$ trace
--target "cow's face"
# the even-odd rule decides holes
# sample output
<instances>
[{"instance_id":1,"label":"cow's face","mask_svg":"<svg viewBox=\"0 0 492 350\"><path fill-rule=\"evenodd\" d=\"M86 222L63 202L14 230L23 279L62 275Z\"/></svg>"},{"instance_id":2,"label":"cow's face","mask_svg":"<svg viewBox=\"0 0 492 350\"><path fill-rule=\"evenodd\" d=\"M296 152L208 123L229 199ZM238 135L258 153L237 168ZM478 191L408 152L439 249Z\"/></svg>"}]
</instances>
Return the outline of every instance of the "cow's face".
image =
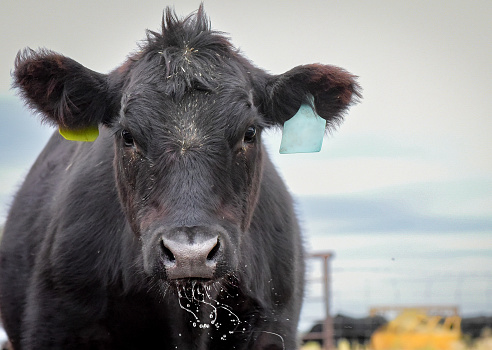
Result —
<instances>
[{"instance_id":1,"label":"cow's face","mask_svg":"<svg viewBox=\"0 0 492 350\"><path fill-rule=\"evenodd\" d=\"M252 88L239 70L233 78L227 71L218 72L219 66L214 73L221 76L220 85L214 82L197 89L187 89L180 96L176 96L175 85L186 84L182 76L167 77L164 66L159 64L161 57L142 59L132 67L133 71L128 73L128 84L122 96L120 113L112 128L115 141L115 173L121 200L134 233L140 237L142 242L145 270L149 273L169 279L213 279L221 277L236 270L238 253L242 238L247 234L258 194L262 165L261 131L265 124L253 103Z\"/></svg>"},{"instance_id":2,"label":"cow's face","mask_svg":"<svg viewBox=\"0 0 492 350\"><path fill-rule=\"evenodd\" d=\"M130 227L141 243L145 272L160 281L179 280L215 280L235 273L243 244L251 236L248 232L261 186L262 160L261 132L265 127L280 126L294 115L302 103L313 98L312 107L332 127L359 94L354 77L340 68L318 64L299 66L281 75L270 75L252 65L240 55L224 37L211 30L203 14L180 21L169 15L160 34L149 34L148 42L121 67L107 75L93 72L73 60L49 51L25 51L17 56L14 82L29 105L39 111L45 120L67 130L78 131L94 126L112 131L103 135L113 135L114 153L114 173L106 176L115 176L122 207ZM248 247L254 247L254 242L247 242Z\"/></svg>"}]
</instances>

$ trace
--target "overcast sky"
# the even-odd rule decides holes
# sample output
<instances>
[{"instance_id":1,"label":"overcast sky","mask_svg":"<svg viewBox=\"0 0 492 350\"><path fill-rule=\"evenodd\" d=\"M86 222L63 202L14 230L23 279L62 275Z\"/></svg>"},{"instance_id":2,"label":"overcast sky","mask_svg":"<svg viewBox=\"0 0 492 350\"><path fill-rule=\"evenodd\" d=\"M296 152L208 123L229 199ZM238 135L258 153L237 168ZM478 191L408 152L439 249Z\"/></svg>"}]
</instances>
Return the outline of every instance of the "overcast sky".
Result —
<instances>
[{"instance_id":1,"label":"overcast sky","mask_svg":"<svg viewBox=\"0 0 492 350\"><path fill-rule=\"evenodd\" d=\"M417 252L419 244L434 244L441 255L466 243L470 254L460 265L462 275L480 269L475 282L480 284L480 303L473 308L492 313L492 276L482 266L492 266L492 64L492 31L490 25L492 1L271 1L265 0L235 1L204 1L214 29L227 32L236 46L257 65L273 73L281 73L297 65L317 62L338 65L357 75L364 90L362 103L352 108L343 125L324 140L323 150L318 154L278 155L279 132L271 134L268 146L277 166L299 202L309 248L341 250L333 264L339 273L349 264L360 264L356 258L343 254L360 242L366 251L376 243L393 242L395 247L409 237L421 237L412 246ZM163 7L170 3L159 1L41 1L7 0L2 2L0 29L2 48L0 52L0 145L3 151L0 156L0 219L4 218L13 192L52 131L29 115L10 89L10 73L17 50L28 46L32 48L45 47L64 54L97 71L107 72L120 64L145 36L145 29L159 30ZM179 14L186 15L198 7L199 1L181 0L173 5ZM367 282L363 287L367 304L375 302L366 296L378 289ZM385 252L384 259L402 252L401 244L397 250ZM393 292L390 302L409 302ZM426 241L425 236L443 234L445 238ZM347 275L339 275L340 285L334 287L340 292ZM448 302L463 302L454 294ZM373 259L383 253L375 249ZM382 234L389 234L386 240L380 238Z\"/></svg>"}]
</instances>

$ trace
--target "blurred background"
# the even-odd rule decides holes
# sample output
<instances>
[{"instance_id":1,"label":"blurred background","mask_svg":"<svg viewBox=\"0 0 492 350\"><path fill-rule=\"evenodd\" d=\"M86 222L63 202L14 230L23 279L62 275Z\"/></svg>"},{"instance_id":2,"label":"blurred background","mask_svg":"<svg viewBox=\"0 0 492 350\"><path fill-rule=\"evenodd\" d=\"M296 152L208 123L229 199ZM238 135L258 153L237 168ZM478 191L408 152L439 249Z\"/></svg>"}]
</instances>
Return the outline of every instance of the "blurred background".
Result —
<instances>
[{"instance_id":1,"label":"blurred background","mask_svg":"<svg viewBox=\"0 0 492 350\"><path fill-rule=\"evenodd\" d=\"M309 252L331 252L331 313L357 318L366 317L373 306L453 305L461 317L492 316L492 64L492 1L314 1L270 1L266 0L230 1L205 0L204 5L213 28L228 33L234 45L258 66L275 74L282 73L297 65L317 62L340 66L358 76L363 90L363 101L351 109L342 125L326 137L320 154L279 155L280 131L269 132L266 146L294 196L304 231L305 244ZM0 224L4 221L13 195L53 130L40 124L10 88L14 59L18 49L45 47L71 57L91 69L105 73L118 66L145 36L145 29L159 30L164 6L173 6L178 14L184 16L199 8L199 0L161 1L65 1L3 0L0 15L0 127ZM299 328L305 332L324 316L322 289L316 284L322 269L314 262L309 264L309 286Z\"/></svg>"}]
</instances>

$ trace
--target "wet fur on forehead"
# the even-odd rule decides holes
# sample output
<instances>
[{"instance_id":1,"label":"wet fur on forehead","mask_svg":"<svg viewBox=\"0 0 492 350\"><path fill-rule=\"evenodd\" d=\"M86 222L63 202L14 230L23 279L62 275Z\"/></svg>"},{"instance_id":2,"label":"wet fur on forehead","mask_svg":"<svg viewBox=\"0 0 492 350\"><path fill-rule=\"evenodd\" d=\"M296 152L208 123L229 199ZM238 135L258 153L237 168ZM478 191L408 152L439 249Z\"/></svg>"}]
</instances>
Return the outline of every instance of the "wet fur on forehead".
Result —
<instances>
[{"instance_id":1,"label":"wet fur on forehead","mask_svg":"<svg viewBox=\"0 0 492 350\"><path fill-rule=\"evenodd\" d=\"M166 140L197 140L196 126L200 129L202 135L219 133L231 139L240 137L249 124L262 125L262 120L251 120L253 105L252 78L249 74L253 67L249 61L243 58L224 35L211 29L210 23L201 6L198 11L183 19L179 19L171 9L167 8L164 14L161 33L148 31L147 38L140 46L140 52L131 58L129 62L121 67L127 73L125 92L122 97L122 127L127 127L137 138L141 133L141 139L152 139L155 130L162 130ZM148 118L139 118L144 114Z\"/></svg>"},{"instance_id":2,"label":"wet fur on forehead","mask_svg":"<svg viewBox=\"0 0 492 350\"><path fill-rule=\"evenodd\" d=\"M145 91L133 94L125 99L123 106L122 115L116 127L129 130L135 138L145 148L146 144L155 142L170 151L181 149L183 142L201 147L213 144L224 138L232 144L242 138L246 128L250 125L255 125L261 129L266 126L250 102L252 97L246 90L236 89L234 96L228 95L213 94L201 91L190 91L178 102L156 91Z\"/></svg>"},{"instance_id":3,"label":"wet fur on forehead","mask_svg":"<svg viewBox=\"0 0 492 350\"><path fill-rule=\"evenodd\" d=\"M242 65L243 61L238 52L223 34L211 29L210 23L203 10L203 5L196 12L183 19L179 19L172 9L167 8L163 17L161 32L148 31L146 40L140 46L140 53L132 58L135 62L132 76L139 75L138 80L144 80L148 83L158 85L160 90L178 103L188 91L197 90L215 92L224 87L224 80L228 77L234 77L238 80L238 73L245 70Z\"/></svg>"}]
</instances>

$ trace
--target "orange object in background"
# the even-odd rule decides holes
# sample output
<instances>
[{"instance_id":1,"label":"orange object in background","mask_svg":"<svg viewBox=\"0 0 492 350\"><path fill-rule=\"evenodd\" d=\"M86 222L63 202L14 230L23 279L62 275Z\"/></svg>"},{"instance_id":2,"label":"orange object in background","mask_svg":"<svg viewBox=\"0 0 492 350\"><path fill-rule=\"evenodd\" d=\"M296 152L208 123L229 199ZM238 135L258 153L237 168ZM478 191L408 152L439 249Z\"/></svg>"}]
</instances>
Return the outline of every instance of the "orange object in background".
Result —
<instances>
[{"instance_id":1,"label":"orange object in background","mask_svg":"<svg viewBox=\"0 0 492 350\"><path fill-rule=\"evenodd\" d=\"M437 316L430 316L417 309L406 309L393 320L376 331L371 337L371 350L452 350L459 343L461 336L460 324L462 319L458 316L451 316L444 318Z\"/></svg>"}]
</instances>

